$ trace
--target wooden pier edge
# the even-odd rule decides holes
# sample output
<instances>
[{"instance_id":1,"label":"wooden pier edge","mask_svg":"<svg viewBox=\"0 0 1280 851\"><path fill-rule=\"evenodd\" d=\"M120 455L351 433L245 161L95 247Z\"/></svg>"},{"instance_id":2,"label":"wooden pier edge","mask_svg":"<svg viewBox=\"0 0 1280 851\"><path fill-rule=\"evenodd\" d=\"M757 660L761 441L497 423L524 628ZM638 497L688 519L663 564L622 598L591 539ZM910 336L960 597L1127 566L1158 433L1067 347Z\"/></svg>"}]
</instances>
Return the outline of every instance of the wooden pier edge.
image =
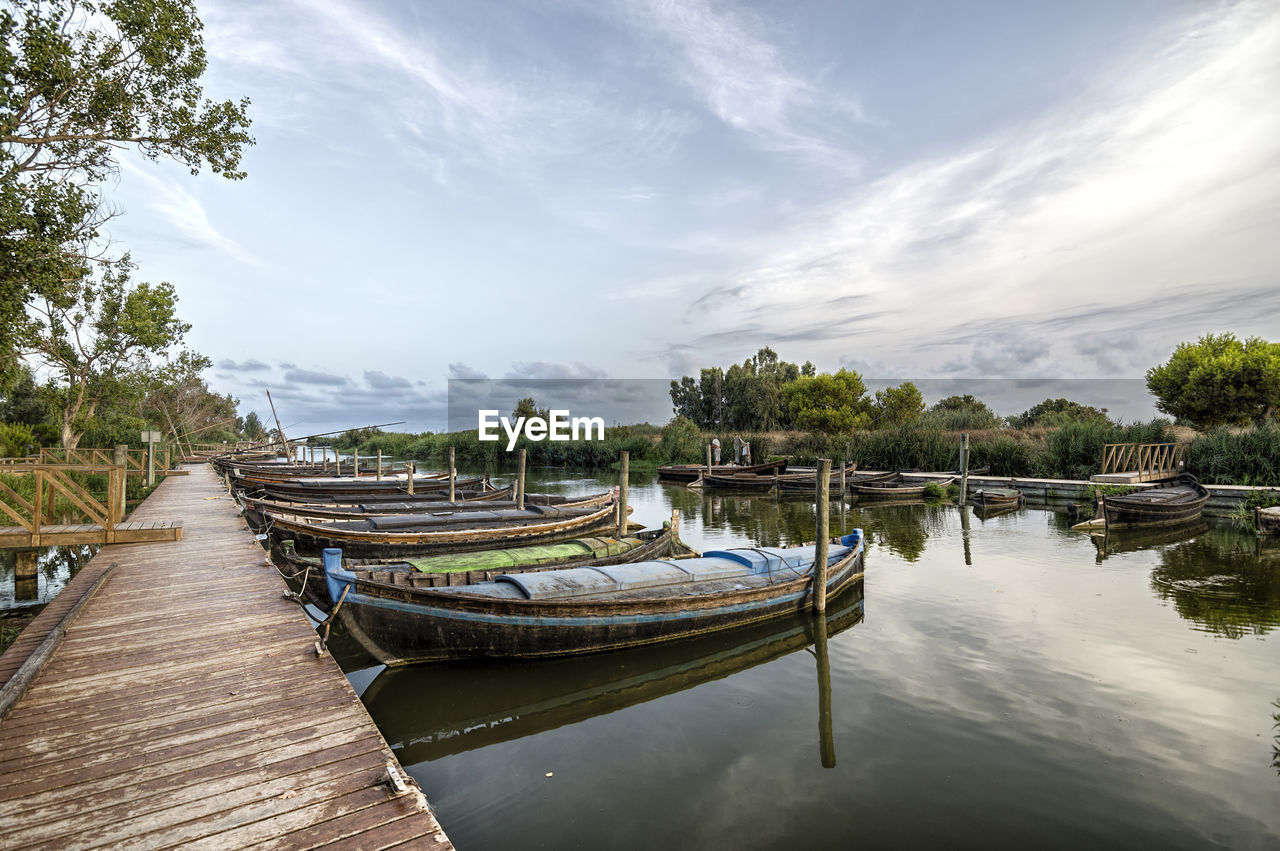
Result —
<instances>
[{"instance_id":1,"label":"wooden pier edge","mask_svg":"<svg viewBox=\"0 0 1280 851\"><path fill-rule=\"evenodd\" d=\"M452 848L422 793L401 766L331 655L317 656L315 628L298 607L283 597L284 584L208 466L196 466L187 477L166 479L135 513L136 518L183 517L182 541L106 545L0 658L0 680L19 690L24 662L31 673L25 692L15 696L0 723L0 847L313 847L336 844L353 847Z\"/></svg>"}]
</instances>

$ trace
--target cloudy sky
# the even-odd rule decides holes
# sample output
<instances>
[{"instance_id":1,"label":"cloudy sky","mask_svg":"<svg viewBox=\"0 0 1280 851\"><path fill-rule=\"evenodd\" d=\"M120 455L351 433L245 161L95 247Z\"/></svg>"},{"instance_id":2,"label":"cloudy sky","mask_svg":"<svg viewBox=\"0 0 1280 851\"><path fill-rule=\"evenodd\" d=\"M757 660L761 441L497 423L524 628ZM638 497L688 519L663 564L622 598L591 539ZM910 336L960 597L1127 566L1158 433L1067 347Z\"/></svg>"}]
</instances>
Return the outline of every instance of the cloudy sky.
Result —
<instances>
[{"instance_id":1,"label":"cloudy sky","mask_svg":"<svg viewBox=\"0 0 1280 851\"><path fill-rule=\"evenodd\" d=\"M215 360L209 383L264 414L269 387L293 433L404 419L413 430L443 428L449 377L668 378L743 359L766 344L791 361L858 368L868 378L1138 378L1179 342L1221 329L1280 340L1280 5L1273 2L699 2L242 2L203 0L210 97L251 97L256 145L245 156L248 179L237 183L138 160L125 163L113 199L128 213L113 223L113 238L140 261L140 279L173 281L195 346Z\"/></svg>"}]
</instances>

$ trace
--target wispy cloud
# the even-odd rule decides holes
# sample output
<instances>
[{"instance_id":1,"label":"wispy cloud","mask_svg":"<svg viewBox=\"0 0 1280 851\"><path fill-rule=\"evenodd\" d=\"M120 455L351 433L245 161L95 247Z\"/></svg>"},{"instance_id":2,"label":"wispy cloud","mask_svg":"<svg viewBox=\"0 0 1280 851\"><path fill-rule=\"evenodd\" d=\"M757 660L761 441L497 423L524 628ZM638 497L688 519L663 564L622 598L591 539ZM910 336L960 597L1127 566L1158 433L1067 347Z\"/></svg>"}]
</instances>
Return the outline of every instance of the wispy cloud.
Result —
<instances>
[{"instance_id":1,"label":"wispy cloud","mask_svg":"<svg viewBox=\"0 0 1280 851\"><path fill-rule=\"evenodd\" d=\"M1260 238L1259 225L1274 218L1273 201L1280 179L1276 147L1280 123L1274 92L1280 89L1280 13L1268 4L1245 4L1191 21L1183 40L1145 65L1109 67L1077 101L1038 119L1000 131L963 151L903 166L853 193L814 209L779 237L762 245L749 267L705 297L728 293L704 337L760 330L758 317L805 313L830 317L832 303L853 296L866 297L862 311L895 317L865 341L911 351L919 364L931 361L918 342L964 320L1068 311L1083 302L1117 305L1117 293L1135 301L1179 287L1234 292L1274 284L1280 253L1277 240ZM1170 303L1160 317L1189 327L1204 317L1185 317ZM1021 346L1011 346L1006 363L1017 362ZM1025 368L1048 368L1047 364L1020 359ZM699 314L697 328L706 331L707 317ZM1059 339L1084 329L1059 330Z\"/></svg>"}]
</instances>

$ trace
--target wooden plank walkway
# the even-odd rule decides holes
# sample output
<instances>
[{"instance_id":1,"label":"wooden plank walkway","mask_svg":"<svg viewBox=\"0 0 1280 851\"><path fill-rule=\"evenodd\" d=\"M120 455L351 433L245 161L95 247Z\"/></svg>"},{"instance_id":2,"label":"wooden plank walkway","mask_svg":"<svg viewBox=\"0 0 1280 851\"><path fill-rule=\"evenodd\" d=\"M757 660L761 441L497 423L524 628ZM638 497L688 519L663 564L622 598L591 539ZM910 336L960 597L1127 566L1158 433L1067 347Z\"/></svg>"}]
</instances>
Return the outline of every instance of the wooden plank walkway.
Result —
<instances>
[{"instance_id":1,"label":"wooden plank walkway","mask_svg":"<svg viewBox=\"0 0 1280 851\"><path fill-rule=\"evenodd\" d=\"M110 531L97 524L70 524L41 526L38 533L33 533L22 527L12 526L0 528L0 548L24 548L48 546L103 545L111 543L137 543L181 540L182 534L182 520L134 520L116 524Z\"/></svg>"},{"instance_id":2,"label":"wooden plank walkway","mask_svg":"<svg viewBox=\"0 0 1280 851\"><path fill-rule=\"evenodd\" d=\"M397 796L387 783L387 762L401 769L333 658L316 658L316 633L298 606L282 598L283 583L208 466L196 466L189 477L165 480L134 514L135 521L182 516L186 526L181 542L110 545L99 552L0 659L0 676L5 682L99 576L116 565L74 621L49 662L0 723L0 848L95 848L386 847L447 848L452 847L415 785Z\"/></svg>"}]
</instances>

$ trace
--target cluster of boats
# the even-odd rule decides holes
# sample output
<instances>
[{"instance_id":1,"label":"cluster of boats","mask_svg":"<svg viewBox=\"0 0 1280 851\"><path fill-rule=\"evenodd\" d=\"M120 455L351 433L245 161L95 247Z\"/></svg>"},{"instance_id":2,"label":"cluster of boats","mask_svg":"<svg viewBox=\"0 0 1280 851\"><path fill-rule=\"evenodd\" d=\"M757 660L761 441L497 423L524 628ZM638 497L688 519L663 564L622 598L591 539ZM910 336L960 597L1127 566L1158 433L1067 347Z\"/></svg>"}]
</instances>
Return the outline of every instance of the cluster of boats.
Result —
<instances>
[{"instance_id":1,"label":"cluster of boats","mask_svg":"<svg viewBox=\"0 0 1280 851\"><path fill-rule=\"evenodd\" d=\"M739 547L699 554L680 542L678 513L662 529L646 530L631 523L617 490L576 498L535 494L494 487L487 477L460 479L451 472L428 474L350 468L340 476L333 469L232 455L213 460L250 523L262 533L309 601L338 620L377 660L390 665L459 658L563 656L672 641L768 620L804 609L812 600L817 547ZM862 579L862 531L856 530L827 544L826 594L834 595Z\"/></svg>"},{"instance_id":2,"label":"cluster of boats","mask_svg":"<svg viewBox=\"0 0 1280 851\"><path fill-rule=\"evenodd\" d=\"M814 494L818 486L818 472L816 468L790 466L786 459L751 465L703 465L691 464L669 465L658 468L658 478L671 482L682 482L691 487L743 492L792 492ZM958 470L946 473L947 478L922 481L906 478L911 474L918 474L919 470L901 470L881 472L859 472L855 463L832 469L827 488L832 495L839 495L846 492L863 499L917 499L922 497L930 483L945 490L960 474ZM988 468L969 470L971 476L988 472Z\"/></svg>"}]
</instances>

